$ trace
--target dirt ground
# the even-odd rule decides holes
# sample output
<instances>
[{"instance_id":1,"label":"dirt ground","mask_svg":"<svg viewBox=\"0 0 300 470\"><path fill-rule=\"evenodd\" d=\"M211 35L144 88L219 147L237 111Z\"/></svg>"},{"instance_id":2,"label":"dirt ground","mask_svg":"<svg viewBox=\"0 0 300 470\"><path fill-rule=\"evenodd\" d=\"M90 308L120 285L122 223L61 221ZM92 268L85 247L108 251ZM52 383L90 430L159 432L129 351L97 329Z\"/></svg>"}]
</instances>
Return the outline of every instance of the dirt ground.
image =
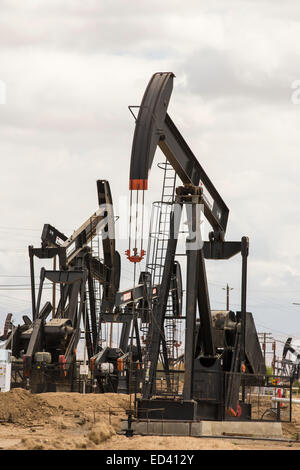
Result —
<instances>
[{"instance_id":1,"label":"dirt ground","mask_svg":"<svg viewBox=\"0 0 300 470\"><path fill-rule=\"evenodd\" d=\"M0 394L0 449L11 450L72 450L76 449L107 450L243 450L300 450L300 442L255 441L232 438L219 438L167 437L155 436L151 437L135 436L128 438L123 435L119 435L121 419L126 417L125 412L129 404L129 399L128 395L104 394L50 393L34 395L23 389L14 389L9 392ZM295 440L300 433L300 405L293 405L293 423L283 423L284 439Z\"/></svg>"}]
</instances>

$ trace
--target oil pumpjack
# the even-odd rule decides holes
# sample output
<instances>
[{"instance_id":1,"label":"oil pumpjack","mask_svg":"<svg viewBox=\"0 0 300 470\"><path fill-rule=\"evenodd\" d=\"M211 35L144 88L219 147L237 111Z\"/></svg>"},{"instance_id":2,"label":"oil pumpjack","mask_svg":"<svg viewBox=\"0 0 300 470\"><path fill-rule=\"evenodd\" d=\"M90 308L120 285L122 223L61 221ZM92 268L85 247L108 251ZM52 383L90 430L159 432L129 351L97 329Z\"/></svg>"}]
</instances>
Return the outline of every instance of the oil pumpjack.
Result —
<instances>
[{"instance_id":1,"label":"oil pumpjack","mask_svg":"<svg viewBox=\"0 0 300 470\"><path fill-rule=\"evenodd\" d=\"M148 188L148 177L157 147L159 147L183 184L177 187L169 222L169 233L160 288L157 300L153 306L151 335L144 358L142 397L136 399L136 417L158 419L163 415L164 419L209 419L216 420L239 419L251 419L251 405L245 403L244 393L240 396L241 385L244 392L246 384L259 384L266 370L252 314L246 308L247 261L249 248L249 239L243 236L240 241L225 241L229 210L219 193L193 153L167 112L173 86L174 73L167 72L153 74L144 94L137 117L132 147L129 186L132 196L144 200L144 193ZM185 208L189 233L186 242L186 283L185 332L184 372L171 369L166 351L164 329L166 318L166 311L172 272L175 260L179 229ZM242 259L241 311L235 313L231 311L211 311L205 265L206 260L226 260L240 252ZM134 263L140 262L146 252L135 240L135 246L127 251L128 259ZM207 241L202 241L200 226L201 212L212 227ZM163 391L159 390L157 376L163 372L157 368L161 352L164 358L163 369L166 384ZM171 376L183 372L183 386L181 391L173 390Z\"/></svg>"},{"instance_id":2,"label":"oil pumpjack","mask_svg":"<svg viewBox=\"0 0 300 470\"><path fill-rule=\"evenodd\" d=\"M41 238L42 242L39 248L29 246L32 304L32 319L23 316L24 324L12 328L6 339L5 349L11 349L13 358L13 368L17 369L18 380L15 385L20 386L24 385L34 392L65 390L73 391L76 380L76 351L80 339L82 323L84 323L85 342L89 360L99 349L99 337L101 333L101 324L96 307L94 284L95 279L102 285L101 314L113 311L116 294L119 288L120 270L120 257L115 247L114 222L111 193L109 183L105 180L97 180L98 208L69 238L50 224L45 224ZM58 258L60 267L52 270L41 268L37 300L35 294L34 257L44 260ZM45 281L55 286L59 286L59 299L56 306L49 301L42 305ZM104 258L102 263L91 251L90 242L99 232L102 236ZM51 312L53 317L48 319Z\"/></svg>"}]
</instances>

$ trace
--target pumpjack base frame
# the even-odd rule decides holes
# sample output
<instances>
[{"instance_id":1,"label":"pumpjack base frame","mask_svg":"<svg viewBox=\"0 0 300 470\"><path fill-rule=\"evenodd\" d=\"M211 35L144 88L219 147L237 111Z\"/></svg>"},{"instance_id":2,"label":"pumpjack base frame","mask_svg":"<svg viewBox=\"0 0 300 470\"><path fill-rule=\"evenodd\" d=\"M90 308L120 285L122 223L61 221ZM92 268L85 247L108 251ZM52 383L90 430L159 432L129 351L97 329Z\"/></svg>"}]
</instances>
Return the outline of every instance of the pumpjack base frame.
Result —
<instances>
[{"instance_id":1,"label":"pumpjack base frame","mask_svg":"<svg viewBox=\"0 0 300 470\"><path fill-rule=\"evenodd\" d=\"M225 413L224 404L207 400L200 401L196 400L185 400L161 398L157 398L153 399L137 399L136 415L137 419L156 420L183 420L196 421L200 420L223 421L251 421L251 405L249 404L240 402L239 407L240 413L236 416L230 416Z\"/></svg>"},{"instance_id":2,"label":"pumpjack base frame","mask_svg":"<svg viewBox=\"0 0 300 470\"><path fill-rule=\"evenodd\" d=\"M240 421L232 422L234 421L186 420L163 420L159 419L155 420L139 419L131 422L131 430L134 435L180 436L199 437L224 437L228 436L232 437L257 438L275 438L279 440L283 438L282 427L282 422ZM126 432L128 425L128 421L124 420L121 424L121 430Z\"/></svg>"},{"instance_id":3,"label":"pumpjack base frame","mask_svg":"<svg viewBox=\"0 0 300 470\"><path fill-rule=\"evenodd\" d=\"M38 393L59 392L80 392L78 371L79 365L75 363L71 364L67 376L64 375L60 365L56 364L34 364L31 369L29 377L24 374L24 368L22 359L12 363L12 379L11 388L20 388L29 389L34 394Z\"/></svg>"}]
</instances>

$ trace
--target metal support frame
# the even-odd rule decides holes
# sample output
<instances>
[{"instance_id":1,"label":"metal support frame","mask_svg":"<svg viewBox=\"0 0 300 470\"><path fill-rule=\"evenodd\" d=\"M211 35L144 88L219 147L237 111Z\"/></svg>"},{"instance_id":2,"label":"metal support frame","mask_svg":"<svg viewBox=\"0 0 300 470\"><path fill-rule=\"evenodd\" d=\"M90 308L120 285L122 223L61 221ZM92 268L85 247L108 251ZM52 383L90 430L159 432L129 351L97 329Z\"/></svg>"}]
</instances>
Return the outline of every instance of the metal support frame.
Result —
<instances>
[{"instance_id":1,"label":"metal support frame","mask_svg":"<svg viewBox=\"0 0 300 470\"><path fill-rule=\"evenodd\" d=\"M42 231L40 248L28 247L30 262L32 312L32 326L25 324L11 332L10 341L14 336L14 352L18 358L20 353L19 349L24 347L26 371L30 369L34 359L35 352L47 349L47 335L51 333L51 344L55 343L55 334L60 343L59 320L66 319L70 336L63 355L66 362L64 368L66 372L73 359L80 336L80 321L85 303L88 301L90 306L89 315L85 323L85 331L86 343L89 359L98 349L99 331L101 327L101 313L113 313L116 293L119 287L120 271L120 257L115 246L114 219L111 194L108 181L103 180L97 180L97 189L99 209L89 217L69 238L50 224L45 224ZM60 298L56 309L51 307L53 321L46 323L44 318L40 318L44 281L47 279L55 285L60 285ZM40 284L36 298L35 283L34 260L35 256L41 259L55 259L58 255L59 269L50 271L42 268L40 272ZM90 243L97 233L101 233L104 258L104 262L92 256ZM102 284L101 312L96 310L96 302L94 288L94 278ZM54 366L51 362L51 371Z\"/></svg>"},{"instance_id":2,"label":"metal support frame","mask_svg":"<svg viewBox=\"0 0 300 470\"><path fill-rule=\"evenodd\" d=\"M256 342L256 332L252 317L246 310L248 238L243 237L241 242L228 242L224 240L227 226L229 210L218 192L167 113L167 109L172 91L174 74L170 72L153 74L144 94L137 118L132 147L129 189L134 190L144 190L148 188L148 176L157 146L159 146L183 183L183 187L177 189L177 201L180 205L180 216L183 206L191 205L187 215L190 235L200 236L200 223L197 219L197 204L202 204L204 216L212 227L208 241L191 251L189 243L195 240L187 239L186 250L187 266L186 305L185 376L183 395L184 400L192 401L202 388L201 383L195 396L194 388L194 371L199 378L202 373L216 390L213 401L220 403L221 384L214 374L222 373L222 364L216 353L205 266L205 259L228 259L240 252L242 256L242 283L241 314L231 326L236 341L228 351L225 359L227 370L232 372L226 388L226 406L230 412L236 408L238 399L239 381L234 380L234 372L240 371L241 366L246 364L251 373L255 373L260 368L261 356L260 346ZM167 298L170 282L172 263L175 257L179 225L172 212L170 227L170 236L168 242L164 268L157 302L154 306L153 313L154 319L151 339L145 361L145 378L142 392L142 402L147 402L155 393L155 380L161 343L164 352L163 333ZM213 408L211 403L207 402L203 409L207 416L216 413L223 416L221 411ZM167 357L163 362L167 380L169 372ZM197 327L197 305L199 312L199 324ZM254 360L255 355L258 360L257 367ZM212 203L207 198L208 193Z\"/></svg>"},{"instance_id":3,"label":"metal support frame","mask_svg":"<svg viewBox=\"0 0 300 470\"><path fill-rule=\"evenodd\" d=\"M172 211L170 217L170 236L168 242L164 267L158 301L154 306L153 311L152 334L152 339L149 348L149 355L146 362L146 364L149 360L150 366L145 375L145 380L143 386L143 396L146 398L150 398L153 392L154 383L158 361L163 329L166 308L170 286L170 274L174 262L182 209L182 205L178 203L177 207L178 209L176 215ZM167 375L168 373L168 365L167 358L165 358L165 365Z\"/></svg>"}]
</instances>

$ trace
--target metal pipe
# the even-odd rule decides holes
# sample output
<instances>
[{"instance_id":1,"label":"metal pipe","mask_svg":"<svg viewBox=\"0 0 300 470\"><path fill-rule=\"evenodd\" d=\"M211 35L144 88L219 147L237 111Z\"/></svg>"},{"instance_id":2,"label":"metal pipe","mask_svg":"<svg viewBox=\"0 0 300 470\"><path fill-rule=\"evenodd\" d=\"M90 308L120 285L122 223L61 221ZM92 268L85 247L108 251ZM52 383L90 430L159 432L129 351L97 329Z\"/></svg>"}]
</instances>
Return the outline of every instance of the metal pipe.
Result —
<instances>
[{"instance_id":1,"label":"metal pipe","mask_svg":"<svg viewBox=\"0 0 300 470\"><path fill-rule=\"evenodd\" d=\"M52 289L52 318L55 318L56 308L56 284L54 281ZM54 256L53 261L53 270L56 271L56 256Z\"/></svg>"},{"instance_id":2,"label":"metal pipe","mask_svg":"<svg viewBox=\"0 0 300 470\"><path fill-rule=\"evenodd\" d=\"M241 244L242 266L242 275L241 298L241 364L244 365L246 358L246 320L247 316L246 315L247 309L246 305L247 295L247 260L249 249L249 241L248 237L242 237ZM242 401L245 402L245 386L243 382L242 387Z\"/></svg>"},{"instance_id":3,"label":"metal pipe","mask_svg":"<svg viewBox=\"0 0 300 470\"><path fill-rule=\"evenodd\" d=\"M260 437L240 436L239 435L235 436L231 436L221 435L223 436L215 435L204 435L202 436L191 436L194 437L202 438L215 439L217 438L222 439L233 439L250 440L254 440L282 442L295 443L299 443L300 445L300 441L290 439L274 438Z\"/></svg>"},{"instance_id":4,"label":"metal pipe","mask_svg":"<svg viewBox=\"0 0 300 470\"><path fill-rule=\"evenodd\" d=\"M249 241L248 237L242 237L241 251L242 257L242 275L241 298L241 360L245 362L245 348L246 326L246 313L247 309L246 305L247 295L247 260L249 248Z\"/></svg>"},{"instance_id":5,"label":"metal pipe","mask_svg":"<svg viewBox=\"0 0 300 470\"><path fill-rule=\"evenodd\" d=\"M28 248L29 250L30 264L30 268L31 288L32 308L32 320L34 321L36 318L36 308L35 289L35 284L34 271L33 250L32 252L33 246L29 246Z\"/></svg>"},{"instance_id":6,"label":"metal pipe","mask_svg":"<svg viewBox=\"0 0 300 470\"><path fill-rule=\"evenodd\" d=\"M84 368L85 369L86 366L86 333L87 315L87 311L86 298L84 301L84 332L85 330L84 339L84 359L83 357ZM85 394L86 390L86 376L84 373L83 385L83 394ZM84 372L86 371L84 370Z\"/></svg>"},{"instance_id":7,"label":"metal pipe","mask_svg":"<svg viewBox=\"0 0 300 470\"><path fill-rule=\"evenodd\" d=\"M300 399L292 399L292 400L289 398L276 397L272 397L272 401L277 402L285 402L298 403L298 404L300 403Z\"/></svg>"}]
</instances>

